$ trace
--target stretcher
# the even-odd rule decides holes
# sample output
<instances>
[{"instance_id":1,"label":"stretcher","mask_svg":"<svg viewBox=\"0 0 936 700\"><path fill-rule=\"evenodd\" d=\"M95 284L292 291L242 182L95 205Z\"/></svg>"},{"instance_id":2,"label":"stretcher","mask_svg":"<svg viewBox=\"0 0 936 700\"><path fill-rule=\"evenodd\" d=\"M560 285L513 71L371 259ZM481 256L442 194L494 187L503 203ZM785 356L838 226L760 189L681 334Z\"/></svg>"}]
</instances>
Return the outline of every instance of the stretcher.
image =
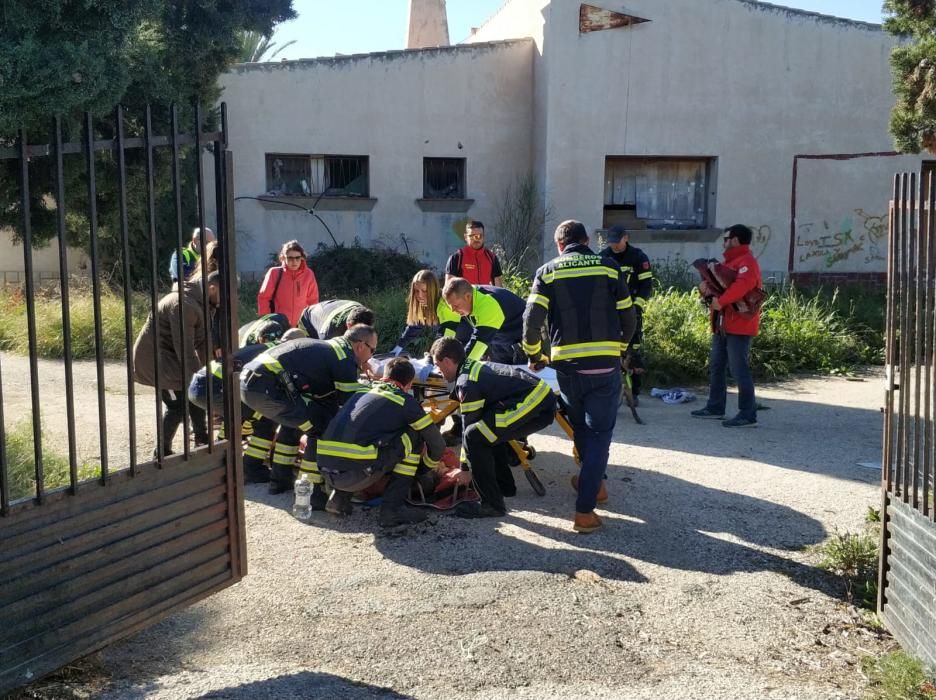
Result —
<instances>
[{"instance_id":1,"label":"stretcher","mask_svg":"<svg viewBox=\"0 0 936 700\"><path fill-rule=\"evenodd\" d=\"M427 413L431 416L434 423L440 424L459 409L459 402L451 396L451 390L443 377L432 372L418 372L413 384L414 395L420 401ZM509 444L516 458L515 466L520 466L529 484L537 495L544 496L547 491L534 470L531 462L536 456L536 452L532 445L516 440L510 440ZM572 440L573 432L560 401L555 414L556 422ZM573 454L576 464L580 464L580 458L573 441ZM555 393L556 389L554 383L555 377L553 372L551 383L548 377L544 377Z\"/></svg>"}]
</instances>

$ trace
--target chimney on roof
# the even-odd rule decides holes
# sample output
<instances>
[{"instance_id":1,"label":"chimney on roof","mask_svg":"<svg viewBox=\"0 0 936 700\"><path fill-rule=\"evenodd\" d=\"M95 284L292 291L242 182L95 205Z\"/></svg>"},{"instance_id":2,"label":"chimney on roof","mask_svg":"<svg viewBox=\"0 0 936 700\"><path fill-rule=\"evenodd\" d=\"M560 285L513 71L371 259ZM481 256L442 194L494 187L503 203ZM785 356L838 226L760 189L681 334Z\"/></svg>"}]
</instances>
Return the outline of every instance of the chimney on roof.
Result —
<instances>
[{"instance_id":1,"label":"chimney on roof","mask_svg":"<svg viewBox=\"0 0 936 700\"><path fill-rule=\"evenodd\" d=\"M449 38L445 0L409 0L408 34L406 48L413 49L441 46L449 46Z\"/></svg>"}]
</instances>

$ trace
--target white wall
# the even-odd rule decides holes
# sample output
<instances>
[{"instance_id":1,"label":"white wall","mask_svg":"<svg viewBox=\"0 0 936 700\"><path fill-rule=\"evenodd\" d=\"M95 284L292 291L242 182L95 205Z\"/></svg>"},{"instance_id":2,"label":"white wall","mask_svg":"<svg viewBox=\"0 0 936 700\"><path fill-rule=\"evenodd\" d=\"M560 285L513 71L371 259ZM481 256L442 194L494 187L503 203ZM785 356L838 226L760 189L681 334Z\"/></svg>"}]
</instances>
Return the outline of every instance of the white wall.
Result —
<instances>
[{"instance_id":1,"label":"white wall","mask_svg":"<svg viewBox=\"0 0 936 700\"><path fill-rule=\"evenodd\" d=\"M0 232L0 286L25 284L25 264L22 244L12 242L12 231L3 228ZM59 255L57 239L53 239L47 246L40 248L33 248L32 257L34 278L36 283L53 283L59 280ZM67 257L69 274L90 275L90 268L87 256L80 250L73 248L67 248Z\"/></svg>"},{"instance_id":2,"label":"white wall","mask_svg":"<svg viewBox=\"0 0 936 700\"><path fill-rule=\"evenodd\" d=\"M440 267L461 241L452 231L452 222L467 216L494 224L501 194L516 177L531 170L532 74L533 42L524 41L277 63L240 65L222 77L223 97L228 106L230 146L234 154L235 194L255 196L265 193L265 153L368 155L370 159L370 196L377 200L370 211L319 211L340 242L402 247L399 234L406 233L412 252ZM323 227L300 210L276 209L253 201L240 201L234 206L240 269L245 272L265 269L269 253L289 239L298 238L310 250L329 239ZM423 195L423 157L463 157L467 159L467 197L476 200L468 213L423 213L414 201Z\"/></svg>"},{"instance_id":3,"label":"white wall","mask_svg":"<svg viewBox=\"0 0 936 700\"><path fill-rule=\"evenodd\" d=\"M593 230L602 226L604 161L607 155L718 157L716 227L742 222L771 233L760 246L764 270L787 270L793 155L892 151L887 125L893 101L888 57L895 40L872 25L828 18L744 0L607 0L601 7L653 20L636 26L582 34L578 31L579 2L555 0L544 9L538 0L512 0L475 38L536 32L536 14L548 21L537 42L545 66L535 74L549 85L536 87L535 95L546 95L544 151L536 160L545 164L545 185L556 219L578 218ZM875 216L885 212L893 170L918 168L919 157L837 162L825 170L810 161L799 188L801 208L798 224L854 217L853 225L864 226L855 209ZM796 254L797 270L813 270L816 263L834 272L884 270L881 255L869 253L801 261ZM721 242L692 243L652 242L652 232L638 236L650 257L716 255Z\"/></svg>"}]
</instances>

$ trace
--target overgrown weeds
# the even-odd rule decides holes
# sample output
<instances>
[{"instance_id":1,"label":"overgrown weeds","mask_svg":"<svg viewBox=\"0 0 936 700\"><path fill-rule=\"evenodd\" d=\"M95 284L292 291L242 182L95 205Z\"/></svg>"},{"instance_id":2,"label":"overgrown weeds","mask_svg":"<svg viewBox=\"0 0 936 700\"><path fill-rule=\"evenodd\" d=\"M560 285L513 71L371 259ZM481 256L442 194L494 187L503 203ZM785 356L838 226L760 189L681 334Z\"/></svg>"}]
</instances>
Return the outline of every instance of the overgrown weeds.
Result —
<instances>
[{"instance_id":1,"label":"overgrown weeds","mask_svg":"<svg viewBox=\"0 0 936 700\"><path fill-rule=\"evenodd\" d=\"M903 651L897 651L880 657L865 657L862 661L862 670L868 678L870 685L868 697L871 700L936 700L936 683L933 678L928 678L922 662Z\"/></svg>"},{"instance_id":2,"label":"overgrown weeds","mask_svg":"<svg viewBox=\"0 0 936 700\"><path fill-rule=\"evenodd\" d=\"M879 536L875 527L863 533L837 533L819 547L822 558L818 566L840 578L844 585L846 601L866 609L876 609Z\"/></svg>"}]
</instances>

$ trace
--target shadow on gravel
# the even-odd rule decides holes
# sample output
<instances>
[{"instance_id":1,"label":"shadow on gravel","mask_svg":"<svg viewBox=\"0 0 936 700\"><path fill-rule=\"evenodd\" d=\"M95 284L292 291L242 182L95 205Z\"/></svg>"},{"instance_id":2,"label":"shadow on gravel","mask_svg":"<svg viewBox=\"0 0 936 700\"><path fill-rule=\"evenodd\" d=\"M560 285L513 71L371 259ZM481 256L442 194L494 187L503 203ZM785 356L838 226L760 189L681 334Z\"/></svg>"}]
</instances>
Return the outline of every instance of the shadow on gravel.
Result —
<instances>
[{"instance_id":1,"label":"shadow on gravel","mask_svg":"<svg viewBox=\"0 0 936 700\"><path fill-rule=\"evenodd\" d=\"M880 471L858 467L857 462L878 462L881 457L882 414L878 411L884 400L866 408L860 408L786 399L758 398L769 409L759 411L757 428L724 428L718 420L693 418L689 412L705 406L704 391L696 402L671 406L655 398L642 396L638 411L648 425L636 426L626 408L619 413L614 435L614 443L681 452L693 456L752 459L767 465L866 483L877 483ZM734 416L736 396L729 393L728 417Z\"/></svg>"},{"instance_id":2,"label":"shadow on gravel","mask_svg":"<svg viewBox=\"0 0 936 700\"><path fill-rule=\"evenodd\" d=\"M539 571L572 575L579 569L588 569L607 579L642 582L648 579L629 562L636 560L668 568L726 575L738 572L778 571L803 586L829 593L837 590L827 573L788 558L775 550L794 552L824 540L827 532L820 522L788 507L752 497L714 489L652 471L621 467L609 468L610 502L598 507L606 527L589 535L579 535L570 529L574 495L568 485L568 475L549 474L547 497L541 500L530 494L519 476L520 496L510 500L511 512L504 518L464 522L452 517L421 537L377 537L374 543L381 553L395 562L433 574L460 575L486 571ZM544 451L538 458L545 464L565 463L566 456Z\"/></svg>"},{"instance_id":3,"label":"shadow on gravel","mask_svg":"<svg viewBox=\"0 0 936 700\"><path fill-rule=\"evenodd\" d=\"M324 673L310 672L300 672L213 691L197 697L201 700L249 700L269 698L326 698L340 700L354 700L377 699L406 700L412 696L400 694L390 689L350 680L342 677Z\"/></svg>"}]
</instances>

